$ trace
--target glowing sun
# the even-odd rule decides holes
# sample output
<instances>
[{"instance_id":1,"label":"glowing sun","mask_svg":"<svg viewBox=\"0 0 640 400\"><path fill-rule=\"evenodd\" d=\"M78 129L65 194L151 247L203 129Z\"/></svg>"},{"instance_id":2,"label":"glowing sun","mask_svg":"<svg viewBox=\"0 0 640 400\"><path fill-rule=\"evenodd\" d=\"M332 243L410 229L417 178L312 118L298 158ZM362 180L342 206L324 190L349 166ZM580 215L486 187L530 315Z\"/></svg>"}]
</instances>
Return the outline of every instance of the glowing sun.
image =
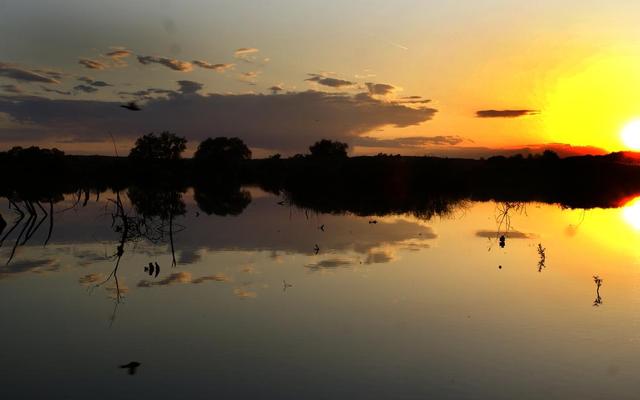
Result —
<instances>
[{"instance_id":1,"label":"glowing sun","mask_svg":"<svg viewBox=\"0 0 640 400\"><path fill-rule=\"evenodd\" d=\"M630 149L636 150L640 150L640 119L629 122L625 125L621 132L621 139L624 144Z\"/></svg>"}]
</instances>

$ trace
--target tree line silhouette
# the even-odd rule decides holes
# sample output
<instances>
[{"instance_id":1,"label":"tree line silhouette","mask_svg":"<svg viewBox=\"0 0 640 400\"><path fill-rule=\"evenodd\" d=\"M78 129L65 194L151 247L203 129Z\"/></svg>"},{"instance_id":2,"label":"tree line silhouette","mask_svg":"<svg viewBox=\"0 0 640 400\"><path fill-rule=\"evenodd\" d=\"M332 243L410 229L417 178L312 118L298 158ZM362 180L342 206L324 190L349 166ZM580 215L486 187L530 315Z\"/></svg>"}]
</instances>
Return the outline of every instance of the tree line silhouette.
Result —
<instances>
[{"instance_id":1,"label":"tree line silhouette","mask_svg":"<svg viewBox=\"0 0 640 400\"><path fill-rule=\"evenodd\" d=\"M435 214L448 212L458 204L469 200L511 202L541 201L573 208L616 207L640 192L640 165L626 153L614 153L604 156L583 156L560 158L550 150L535 156L492 157L487 159L465 159L387 155L348 157L348 144L323 139L311 145L308 153L285 158L277 154L263 159L252 159L252 152L241 139L221 137L207 139L200 143L192 158L183 158L188 140L169 132L146 134L138 139L127 157L65 155L61 150L17 147L0 154L0 166L6 172L0 195L14 201L27 201L35 205L53 203L61 200L65 194L76 193L78 203L86 203L93 192L97 196L106 190L121 192L128 188L152 195L152 205L173 192L181 192L192 186L204 212L238 214L250 200L239 188L243 185L257 185L268 191L285 195L288 204L330 213L351 212L361 215L377 215L408 212L427 218Z\"/></svg>"}]
</instances>

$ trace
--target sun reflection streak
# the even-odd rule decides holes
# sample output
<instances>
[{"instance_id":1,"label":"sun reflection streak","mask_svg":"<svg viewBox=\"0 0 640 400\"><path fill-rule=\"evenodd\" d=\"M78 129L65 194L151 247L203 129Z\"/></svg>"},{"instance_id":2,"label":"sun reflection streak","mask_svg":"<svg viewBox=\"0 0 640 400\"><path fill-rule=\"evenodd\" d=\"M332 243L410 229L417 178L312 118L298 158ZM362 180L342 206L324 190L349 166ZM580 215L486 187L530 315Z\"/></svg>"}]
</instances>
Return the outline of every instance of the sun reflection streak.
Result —
<instances>
[{"instance_id":1,"label":"sun reflection streak","mask_svg":"<svg viewBox=\"0 0 640 400\"><path fill-rule=\"evenodd\" d=\"M637 197L627 203L622 210L622 216L627 223L635 230L640 231L640 197Z\"/></svg>"}]
</instances>

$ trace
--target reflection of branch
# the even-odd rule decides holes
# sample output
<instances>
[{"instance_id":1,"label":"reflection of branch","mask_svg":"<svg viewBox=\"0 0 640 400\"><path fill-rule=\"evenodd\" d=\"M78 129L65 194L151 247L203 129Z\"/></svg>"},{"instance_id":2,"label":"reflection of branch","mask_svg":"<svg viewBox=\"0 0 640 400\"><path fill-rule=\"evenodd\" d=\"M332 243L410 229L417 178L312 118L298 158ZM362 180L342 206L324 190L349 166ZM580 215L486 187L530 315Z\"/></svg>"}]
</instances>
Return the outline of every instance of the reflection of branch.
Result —
<instances>
[{"instance_id":1,"label":"reflection of branch","mask_svg":"<svg viewBox=\"0 0 640 400\"><path fill-rule=\"evenodd\" d=\"M116 260L115 265L113 269L104 281L96 285L96 287L101 286L107 282L113 277L116 285L116 303L119 303L121 298L120 293L120 289L117 274L120 262L124 252L124 248L128 238L129 232L129 219L125 211L118 191L116 193L116 200L114 201L115 207L115 212L112 216L115 225L119 218L123 225L116 225L115 230L121 232L121 237L114 256Z\"/></svg>"},{"instance_id":2,"label":"reflection of branch","mask_svg":"<svg viewBox=\"0 0 640 400\"><path fill-rule=\"evenodd\" d=\"M502 202L497 205L497 210L496 221L498 224L498 235L502 232L503 225L504 227L504 233L507 234L511 229L511 213L514 212L521 213L526 212L525 203L521 202Z\"/></svg>"},{"instance_id":3,"label":"reflection of branch","mask_svg":"<svg viewBox=\"0 0 640 400\"><path fill-rule=\"evenodd\" d=\"M547 266L545 265L546 259L546 249L539 243L537 248L538 256L539 254L538 268L538 272L540 272Z\"/></svg>"},{"instance_id":4,"label":"reflection of branch","mask_svg":"<svg viewBox=\"0 0 640 400\"><path fill-rule=\"evenodd\" d=\"M603 281L598 275L594 275L593 278L596 285L596 297L593 303L594 308L595 307L599 307L603 302L599 292L599 290L601 286Z\"/></svg>"}]
</instances>

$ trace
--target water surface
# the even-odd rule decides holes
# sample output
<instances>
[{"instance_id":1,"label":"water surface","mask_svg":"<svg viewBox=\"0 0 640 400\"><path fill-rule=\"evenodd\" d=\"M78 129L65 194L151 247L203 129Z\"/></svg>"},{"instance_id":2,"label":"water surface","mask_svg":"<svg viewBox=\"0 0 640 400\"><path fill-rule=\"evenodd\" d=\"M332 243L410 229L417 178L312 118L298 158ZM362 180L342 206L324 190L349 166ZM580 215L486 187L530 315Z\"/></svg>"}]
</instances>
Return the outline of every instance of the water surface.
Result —
<instances>
[{"instance_id":1,"label":"water surface","mask_svg":"<svg viewBox=\"0 0 640 400\"><path fill-rule=\"evenodd\" d=\"M447 211L428 219L409 214L383 215L324 214L295 207L281 197L255 188L246 188L241 197L220 202L212 209L201 206L191 190L177 196L182 205L169 214L146 212L157 217L122 242L123 215L133 224L145 220L125 191L120 194L123 214L117 212L114 192L105 192L85 203L72 194L55 204L53 232L47 246L48 218L26 242L24 233L9 264L0 268L1 388L8 398L159 398L236 398L329 399L341 398L582 399L635 398L640 370L640 214L633 204L625 208L581 210L536 203L460 202ZM8 260L25 220L6 237L1 249L3 260ZM4 200L1 213L8 224L2 235L7 233L18 216ZM140 362L133 375L119 365ZM151 276L144 268L151 262L155 266ZM602 280L598 290L594 275ZM155 263L161 268L156 278Z\"/></svg>"}]
</instances>

